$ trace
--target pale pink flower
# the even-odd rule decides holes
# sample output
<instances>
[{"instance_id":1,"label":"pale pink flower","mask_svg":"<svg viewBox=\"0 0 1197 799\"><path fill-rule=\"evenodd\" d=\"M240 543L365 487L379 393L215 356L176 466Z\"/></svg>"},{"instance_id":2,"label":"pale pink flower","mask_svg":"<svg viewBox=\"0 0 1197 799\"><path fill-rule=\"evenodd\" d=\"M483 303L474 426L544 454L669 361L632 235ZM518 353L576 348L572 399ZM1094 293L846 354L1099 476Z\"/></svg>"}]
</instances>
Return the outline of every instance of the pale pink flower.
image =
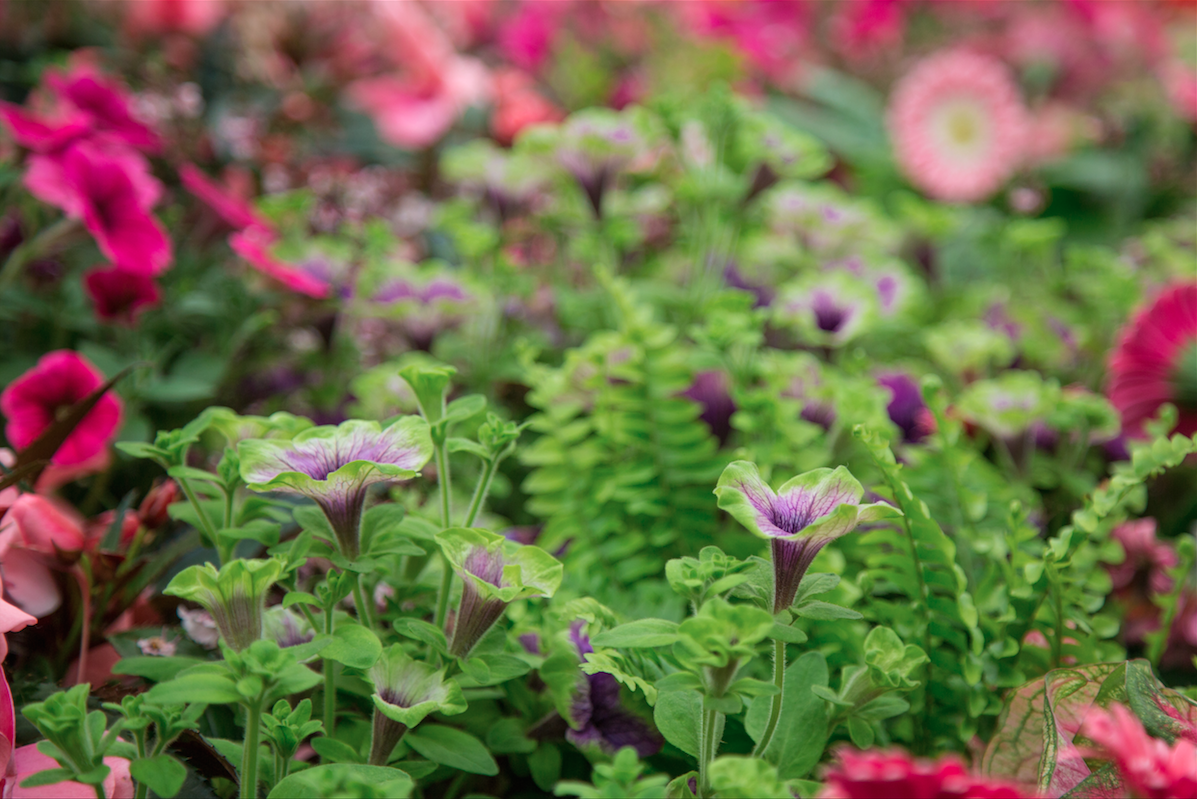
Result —
<instances>
[{"instance_id":1,"label":"pale pink flower","mask_svg":"<svg viewBox=\"0 0 1197 799\"><path fill-rule=\"evenodd\" d=\"M36 624L38 619L24 610L2 598L4 587L3 581L0 579L0 662L6 658L8 650L5 634L21 630L30 625Z\"/></svg>"},{"instance_id":2,"label":"pale pink flower","mask_svg":"<svg viewBox=\"0 0 1197 799\"><path fill-rule=\"evenodd\" d=\"M1171 590L1173 581L1166 571L1178 565L1178 557L1171 545L1156 538L1156 519L1144 518L1125 522L1114 528L1110 536L1122 545L1125 555L1123 563L1108 567L1114 590L1119 591L1136 587L1137 582L1151 594L1164 594Z\"/></svg>"},{"instance_id":3,"label":"pale pink flower","mask_svg":"<svg viewBox=\"0 0 1197 799\"><path fill-rule=\"evenodd\" d=\"M981 201L996 192L1015 171L1023 159L1029 119L1017 87L1003 64L990 57L960 50L937 53L921 61L899 81L891 97L887 120L898 164L912 183L936 199L959 202Z\"/></svg>"}]
</instances>

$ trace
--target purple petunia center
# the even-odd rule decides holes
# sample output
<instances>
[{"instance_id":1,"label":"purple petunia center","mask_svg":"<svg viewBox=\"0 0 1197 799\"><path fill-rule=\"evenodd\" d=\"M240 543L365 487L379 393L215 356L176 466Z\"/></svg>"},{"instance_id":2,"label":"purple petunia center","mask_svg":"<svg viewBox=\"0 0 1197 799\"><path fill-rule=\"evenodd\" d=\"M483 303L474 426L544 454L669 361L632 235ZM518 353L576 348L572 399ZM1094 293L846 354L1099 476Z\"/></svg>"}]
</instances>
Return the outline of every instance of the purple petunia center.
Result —
<instances>
[{"instance_id":1,"label":"purple petunia center","mask_svg":"<svg viewBox=\"0 0 1197 799\"><path fill-rule=\"evenodd\" d=\"M492 553L482 549L475 549L465 558L463 566L468 573L496 587L501 587L501 581L504 564L504 560L498 552Z\"/></svg>"},{"instance_id":2,"label":"purple petunia center","mask_svg":"<svg viewBox=\"0 0 1197 799\"><path fill-rule=\"evenodd\" d=\"M384 687L378 691L379 697L389 704L406 709L412 707L417 702L403 690L389 687Z\"/></svg>"},{"instance_id":3,"label":"purple petunia center","mask_svg":"<svg viewBox=\"0 0 1197 799\"><path fill-rule=\"evenodd\" d=\"M850 314L850 309L839 305L828 295L820 293L816 296L813 306L816 324L820 330L831 333L838 332L845 324Z\"/></svg>"},{"instance_id":4,"label":"purple petunia center","mask_svg":"<svg viewBox=\"0 0 1197 799\"><path fill-rule=\"evenodd\" d=\"M781 495L775 495L766 488L764 493L742 482L738 486L770 528L762 531L776 539L799 534L804 529L819 519L831 513L839 504L859 504L851 492L834 489L818 493L803 489L793 489Z\"/></svg>"},{"instance_id":5,"label":"purple petunia center","mask_svg":"<svg viewBox=\"0 0 1197 799\"><path fill-rule=\"evenodd\" d=\"M279 460L291 471L303 473L315 480L326 480L331 473L354 461L366 461L403 466L413 453L410 447L396 446L384 436L372 439L355 437L349 440L335 440L331 442L320 442L319 446L307 448L301 444L297 448L280 453Z\"/></svg>"}]
</instances>

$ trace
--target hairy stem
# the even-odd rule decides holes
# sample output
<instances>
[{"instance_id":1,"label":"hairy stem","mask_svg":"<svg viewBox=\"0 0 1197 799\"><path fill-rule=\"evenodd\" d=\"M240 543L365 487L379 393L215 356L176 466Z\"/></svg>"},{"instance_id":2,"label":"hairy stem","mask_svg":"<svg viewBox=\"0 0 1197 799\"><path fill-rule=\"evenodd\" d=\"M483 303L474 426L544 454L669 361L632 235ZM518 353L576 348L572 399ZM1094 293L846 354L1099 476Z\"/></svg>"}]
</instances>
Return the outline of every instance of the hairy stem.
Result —
<instances>
[{"instance_id":1,"label":"hairy stem","mask_svg":"<svg viewBox=\"0 0 1197 799\"><path fill-rule=\"evenodd\" d=\"M451 514L450 501L450 478L447 455L444 444L435 445L435 458L440 492L442 516L442 529L448 529L450 525ZM441 559L443 572L439 590L434 622L438 629L443 628L450 594L452 588L453 572L447 559L442 550Z\"/></svg>"},{"instance_id":2,"label":"hairy stem","mask_svg":"<svg viewBox=\"0 0 1197 799\"><path fill-rule=\"evenodd\" d=\"M714 710L705 710L703 716L700 734L698 795L699 799L709 799L712 795L709 779L709 767L714 758L718 747L717 731L719 712Z\"/></svg>"},{"instance_id":3,"label":"hairy stem","mask_svg":"<svg viewBox=\"0 0 1197 799\"><path fill-rule=\"evenodd\" d=\"M373 614L366 598L373 599L372 595L365 591L363 585L364 576L359 573L352 589L359 622L369 629L373 630L374 626Z\"/></svg>"},{"instance_id":4,"label":"hairy stem","mask_svg":"<svg viewBox=\"0 0 1197 799\"><path fill-rule=\"evenodd\" d=\"M216 548L220 557L220 564L222 567L228 559L220 546L217 538L216 531L207 515L198 498L187 479L180 477L178 482L188 500L195 509L204 533L207 538L207 543Z\"/></svg>"},{"instance_id":5,"label":"hairy stem","mask_svg":"<svg viewBox=\"0 0 1197 799\"><path fill-rule=\"evenodd\" d=\"M760 757L764 754L771 742L779 721L782 707L782 692L784 685L786 663L785 642L775 638L774 645L774 658L773 679L774 685L778 688L778 692L770 697L770 712L767 724L761 738L752 752L753 756Z\"/></svg>"},{"instance_id":6,"label":"hairy stem","mask_svg":"<svg viewBox=\"0 0 1197 799\"><path fill-rule=\"evenodd\" d=\"M479 514L489 492L498 464L498 459L492 459L487 461L474 493L464 521L464 527L471 527Z\"/></svg>"},{"instance_id":7,"label":"hairy stem","mask_svg":"<svg viewBox=\"0 0 1197 799\"><path fill-rule=\"evenodd\" d=\"M240 799L257 799L257 777L262 698L260 697L246 707L247 715L247 720L240 777Z\"/></svg>"},{"instance_id":8,"label":"hairy stem","mask_svg":"<svg viewBox=\"0 0 1197 799\"><path fill-rule=\"evenodd\" d=\"M335 732L336 710L336 662L326 658L323 662L324 690L324 714L323 718L326 735L331 738ZM325 609L325 618L324 633L331 635L333 630L332 620L333 614L332 606Z\"/></svg>"}]
</instances>

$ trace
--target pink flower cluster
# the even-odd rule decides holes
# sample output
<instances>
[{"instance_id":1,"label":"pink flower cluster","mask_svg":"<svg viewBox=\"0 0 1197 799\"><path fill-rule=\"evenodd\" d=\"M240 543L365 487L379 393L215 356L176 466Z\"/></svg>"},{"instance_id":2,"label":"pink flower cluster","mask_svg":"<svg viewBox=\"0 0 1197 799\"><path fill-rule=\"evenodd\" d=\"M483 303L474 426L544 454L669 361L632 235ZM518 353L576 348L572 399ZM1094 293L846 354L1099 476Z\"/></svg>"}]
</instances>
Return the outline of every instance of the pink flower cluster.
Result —
<instances>
[{"instance_id":1,"label":"pink flower cluster","mask_svg":"<svg viewBox=\"0 0 1197 799\"><path fill-rule=\"evenodd\" d=\"M1087 716L1080 732L1098 745L1097 754L1115 761L1129 794L1140 799L1173 799L1177 797L1197 797L1197 731L1190 727L1170 745L1162 740L1151 737L1135 714L1125 706L1114 704L1107 711L1096 707Z\"/></svg>"},{"instance_id":2,"label":"pink flower cluster","mask_svg":"<svg viewBox=\"0 0 1197 799\"><path fill-rule=\"evenodd\" d=\"M1032 799L1038 794L1012 783L980 777L969 772L963 762L954 756L946 756L934 761L913 758L901 749L859 751L843 748L838 752L837 761L824 772L824 787L818 799Z\"/></svg>"},{"instance_id":3,"label":"pink flower cluster","mask_svg":"<svg viewBox=\"0 0 1197 799\"><path fill-rule=\"evenodd\" d=\"M36 110L0 103L0 116L15 142L28 150L24 183L33 195L82 223L112 266L91 272L85 282L100 318L131 323L138 313L157 302L158 293L152 279L168 269L174 256L163 226L150 212L162 195L162 185L153 176L145 154L158 154L163 146L157 132L136 117L131 99L124 87L81 59L76 59L68 71L49 70L45 76L40 107Z\"/></svg>"}]
</instances>

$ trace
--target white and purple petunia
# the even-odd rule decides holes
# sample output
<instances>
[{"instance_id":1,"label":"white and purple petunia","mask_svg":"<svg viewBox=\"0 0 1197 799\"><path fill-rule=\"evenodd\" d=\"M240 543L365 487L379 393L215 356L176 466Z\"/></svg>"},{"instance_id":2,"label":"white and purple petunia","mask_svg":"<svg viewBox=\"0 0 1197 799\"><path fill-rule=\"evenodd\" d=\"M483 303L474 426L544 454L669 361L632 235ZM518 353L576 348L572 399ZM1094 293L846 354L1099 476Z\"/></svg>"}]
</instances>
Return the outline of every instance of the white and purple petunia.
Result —
<instances>
[{"instance_id":1,"label":"white and purple petunia","mask_svg":"<svg viewBox=\"0 0 1197 799\"><path fill-rule=\"evenodd\" d=\"M252 490L297 493L309 497L321 507L329 521L344 556L352 560L359 555L359 527L367 488L373 484L413 478L430 459L433 451L428 425L421 417L405 415L385 428L372 421L351 420L336 426L319 426L302 431L290 440L249 439L238 444L242 476Z\"/></svg>"},{"instance_id":2,"label":"white and purple petunia","mask_svg":"<svg viewBox=\"0 0 1197 799\"><path fill-rule=\"evenodd\" d=\"M802 578L817 554L826 544L853 531L858 525L900 515L900 511L884 502L860 505L864 489L845 467L815 469L790 479L775 492L761 477L755 463L736 460L724 469L715 490L719 507L727 511L753 533L770 540L774 570L774 614L786 609L793 603Z\"/></svg>"}]
</instances>

